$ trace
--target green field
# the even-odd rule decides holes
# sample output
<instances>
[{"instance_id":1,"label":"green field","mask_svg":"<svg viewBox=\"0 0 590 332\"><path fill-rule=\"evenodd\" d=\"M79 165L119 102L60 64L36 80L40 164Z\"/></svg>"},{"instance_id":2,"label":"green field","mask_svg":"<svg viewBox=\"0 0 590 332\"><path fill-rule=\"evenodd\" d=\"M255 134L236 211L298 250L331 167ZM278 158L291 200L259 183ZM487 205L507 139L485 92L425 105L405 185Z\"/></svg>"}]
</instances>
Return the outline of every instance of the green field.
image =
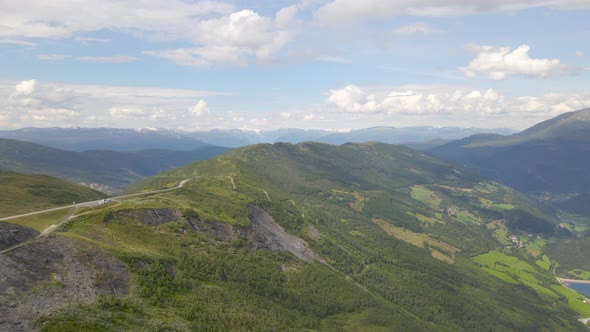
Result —
<instances>
[{"instance_id":1,"label":"green field","mask_svg":"<svg viewBox=\"0 0 590 332\"><path fill-rule=\"evenodd\" d=\"M577 279L590 280L590 272L588 271L583 270L579 269L575 269L568 271L567 275L568 274L571 278Z\"/></svg>"},{"instance_id":2,"label":"green field","mask_svg":"<svg viewBox=\"0 0 590 332\"><path fill-rule=\"evenodd\" d=\"M442 200L437 193L423 186L420 185L412 187L411 196L412 198L417 200L429 206L437 208L439 207Z\"/></svg>"},{"instance_id":3,"label":"green field","mask_svg":"<svg viewBox=\"0 0 590 332\"><path fill-rule=\"evenodd\" d=\"M590 317L590 305L581 301L585 298L578 293L563 286L559 285L555 279L549 279L528 263L515 256L509 256L495 251L475 257L472 259L479 264L483 265L482 269L508 283L514 284L521 283L531 288L540 294L543 294L556 300L563 299L569 308L575 311L583 317ZM542 260L538 260L534 262L546 271L551 263L546 255Z\"/></svg>"}]
</instances>

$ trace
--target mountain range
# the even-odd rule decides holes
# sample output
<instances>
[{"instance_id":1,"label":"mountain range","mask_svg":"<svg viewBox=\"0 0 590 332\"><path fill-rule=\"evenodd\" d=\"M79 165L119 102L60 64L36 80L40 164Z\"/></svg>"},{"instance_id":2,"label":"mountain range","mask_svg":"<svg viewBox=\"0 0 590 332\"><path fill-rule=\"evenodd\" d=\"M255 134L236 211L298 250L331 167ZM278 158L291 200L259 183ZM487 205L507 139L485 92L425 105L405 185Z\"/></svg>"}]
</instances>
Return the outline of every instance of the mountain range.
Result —
<instances>
[{"instance_id":1,"label":"mountain range","mask_svg":"<svg viewBox=\"0 0 590 332\"><path fill-rule=\"evenodd\" d=\"M224 152L229 148L210 146L202 146L186 151L160 150L156 149L125 152L102 150L76 152L63 150L32 143L8 139L0 139L0 170L28 173L44 174L79 183L83 183L107 193L120 192L133 183L145 177L154 175L165 170L183 165L196 160L206 159Z\"/></svg>"},{"instance_id":2,"label":"mountain range","mask_svg":"<svg viewBox=\"0 0 590 332\"><path fill-rule=\"evenodd\" d=\"M578 211L589 204L590 173L588 167L590 160L590 108L564 114L536 125L519 133L507 136L497 135L475 135L433 148L429 151L437 156L460 164L477 173L504 184L511 186L540 199L573 211Z\"/></svg>"},{"instance_id":3,"label":"mountain range","mask_svg":"<svg viewBox=\"0 0 590 332\"><path fill-rule=\"evenodd\" d=\"M313 141L331 144L343 144L349 142L360 142L377 141L394 144L429 141L437 139L446 141L465 137L477 133L489 133L508 134L514 131L500 128L496 129L446 127L409 127L405 128L383 127L375 127L345 132L337 132L322 130L282 129L265 131L233 130L217 130L194 132L187 132L162 129L126 129L104 128L28 128L0 131L0 138L5 138L31 142L65 150L76 151L97 150L132 151L148 149L189 150L207 145L234 147L239 147L251 144L283 142L296 143L307 141Z\"/></svg>"}]
</instances>

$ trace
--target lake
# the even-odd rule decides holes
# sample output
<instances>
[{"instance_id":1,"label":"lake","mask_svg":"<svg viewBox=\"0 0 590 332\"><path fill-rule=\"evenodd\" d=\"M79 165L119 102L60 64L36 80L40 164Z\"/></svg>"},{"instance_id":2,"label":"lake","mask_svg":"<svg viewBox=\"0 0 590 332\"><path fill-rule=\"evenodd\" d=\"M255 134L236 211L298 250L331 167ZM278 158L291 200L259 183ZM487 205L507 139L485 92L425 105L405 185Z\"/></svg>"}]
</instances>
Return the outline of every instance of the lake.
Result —
<instances>
[{"instance_id":1,"label":"lake","mask_svg":"<svg viewBox=\"0 0 590 332\"><path fill-rule=\"evenodd\" d=\"M579 283L567 282L567 286L570 288L575 290L581 293L590 298L590 284L586 283Z\"/></svg>"}]
</instances>

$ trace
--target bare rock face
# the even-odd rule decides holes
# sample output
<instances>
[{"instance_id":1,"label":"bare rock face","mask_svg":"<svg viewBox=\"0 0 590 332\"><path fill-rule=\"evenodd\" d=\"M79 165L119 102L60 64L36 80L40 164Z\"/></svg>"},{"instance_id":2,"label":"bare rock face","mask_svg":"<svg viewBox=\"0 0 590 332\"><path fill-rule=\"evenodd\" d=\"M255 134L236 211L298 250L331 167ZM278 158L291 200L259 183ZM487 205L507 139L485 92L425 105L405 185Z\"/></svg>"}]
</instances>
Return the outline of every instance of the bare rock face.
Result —
<instances>
[{"instance_id":1,"label":"bare rock face","mask_svg":"<svg viewBox=\"0 0 590 332\"><path fill-rule=\"evenodd\" d=\"M176 211L170 208L163 208L159 209L144 209L122 210L114 212L114 217L118 219L125 219L138 220L147 225L152 226L157 226L169 222L178 220L179 216Z\"/></svg>"},{"instance_id":2,"label":"bare rock face","mask_svg":"<svg viewBox=\"0 0 590 332\"><path fill-rule=\"evenodd\" d=\"M249 218L252 224L252 228L251 237L257 248L262 249L267 249L273 251L278 251L285 250L290 252L298 258L306 262L310 263L314 261L325 263L325 261L314 252L307 247L307 243L302 239L287 233L265 210L252 204L249 209L252 213Z\"/></svg>"},{"instance_id":3,"label":"bare rock face","mask_svg":"<svg viewBox=\"0 0 590 332\"><path fill-rule=\"evenodd\" d=\"M39 235L39 232L35 230L30 228L7 223L0 222L0 251L14 246L21 243L32 239Z\"/></svg>"},{"instance_id":4,"label":"bare rock face","mask_svg":"<svg viewBox=\"0 0 590 332\"><path fill-rule=\"evenodd\" d=\"M288 233L263 209L255 205L248 206L251 213L249 217L251 225L247 227L242 227L230 225L219 221L203 221L197 218L189 218L185 219L191 228L196 231L211 235L225 241L231 241L243 238L249 240L251 248L270 251L288 251L298 258L309 263L316 261L322 263L326 262L308 247L306 241L298 237Z\"/></svg>"},{"instance_id":5,"label":"bare rock face","mask_svg":"<svg viewBox=\"0 0 590 332\"><path fill-rule=\"evenodd\" d=\"M123 296L129 292L129 275L126 265L114 257L101 250L80 241L57 235L53 235L32 241L14 250L0 255L0 326L0 331L29 331L34 330L32 323L38 318L48 315L65 306L73 304L89 304L95 302L99 295Z\"/></svg>"}]
</instances>

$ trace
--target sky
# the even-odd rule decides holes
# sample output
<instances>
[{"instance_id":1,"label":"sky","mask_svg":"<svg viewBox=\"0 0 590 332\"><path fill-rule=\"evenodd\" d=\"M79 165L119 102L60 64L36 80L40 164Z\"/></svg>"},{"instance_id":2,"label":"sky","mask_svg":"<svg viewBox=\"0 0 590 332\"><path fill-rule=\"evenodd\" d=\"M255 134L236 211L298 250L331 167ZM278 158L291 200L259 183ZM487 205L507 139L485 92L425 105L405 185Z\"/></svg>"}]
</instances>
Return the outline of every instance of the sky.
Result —
<instances>
[{"instance_id":1,"label":"sky","mask_svg":"<svg viewBox=\"0 0 590 332\"><path fill-rule=\"evenodd\" d=\"M125 1L36 0L0 1L0 130L27 127L81 127L164 128L191 131L218 129L269 130L283 128L345 130L379 126L444 126L523 129L562 113L590 107L590 0L319 0L229 1L139 0Z\"/></svg>"}]
</instances>

